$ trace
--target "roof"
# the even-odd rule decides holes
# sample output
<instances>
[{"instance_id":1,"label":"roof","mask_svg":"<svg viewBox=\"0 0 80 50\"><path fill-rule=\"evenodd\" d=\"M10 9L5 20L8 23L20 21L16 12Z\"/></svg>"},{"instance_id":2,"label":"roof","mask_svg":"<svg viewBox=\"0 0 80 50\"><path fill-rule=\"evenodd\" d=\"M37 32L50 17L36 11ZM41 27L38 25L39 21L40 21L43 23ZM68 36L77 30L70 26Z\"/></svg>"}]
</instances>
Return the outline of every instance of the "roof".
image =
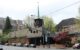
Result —
<instances>
[{"instance_id":1,"label":"roof","mask_svg":"<svg viewBox=\"0 0 80 50\"><path fill-rule=\"evenodd\" d=\"M64 26L72 25L76 23L75 21L79 20L75 18L68 18L70 19L65 19L63 20L57 25L56 26L57 29L62 29L63 25Z\"/></svg>"},{"instance_id":2,"label":"roof","mask_svg":"<svg viewBox=\"0 0 80 50\"><path fill-rule=\"evenodd\" d=\"M11 24L14 28L16 24L16 21L18 22L18 25L23 25L22 20L16 20L11 19ZM0 29L3 29L5 24L6 18L1 18L0 16Z\"/></svg>"}]
</instances>

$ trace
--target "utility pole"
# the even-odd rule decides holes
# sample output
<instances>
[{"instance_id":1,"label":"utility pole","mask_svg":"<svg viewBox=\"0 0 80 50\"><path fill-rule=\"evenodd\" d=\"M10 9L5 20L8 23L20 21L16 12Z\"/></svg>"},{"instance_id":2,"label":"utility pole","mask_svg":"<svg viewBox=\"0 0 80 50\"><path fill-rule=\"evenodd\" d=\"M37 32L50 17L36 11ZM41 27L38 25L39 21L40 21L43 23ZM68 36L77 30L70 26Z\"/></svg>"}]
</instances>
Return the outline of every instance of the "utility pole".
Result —
<instances>
[{"instance_id":1,"label":"utility pole","mask_svg":"<svg viewBox=\"0 0 80 50\"><path fill-rule=\"evenodd\" d=\"M80 16L80 6L79 8L79 18Z\"/></svg>"}]
</instances>

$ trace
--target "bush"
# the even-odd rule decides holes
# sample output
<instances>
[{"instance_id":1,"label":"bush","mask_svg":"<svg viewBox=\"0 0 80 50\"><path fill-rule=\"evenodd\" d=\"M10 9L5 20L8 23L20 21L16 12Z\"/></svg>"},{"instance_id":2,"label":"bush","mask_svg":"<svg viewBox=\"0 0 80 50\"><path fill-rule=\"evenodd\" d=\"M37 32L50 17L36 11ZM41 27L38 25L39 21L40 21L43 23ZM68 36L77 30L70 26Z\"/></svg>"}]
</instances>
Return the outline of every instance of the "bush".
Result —
<instances>
[{"instance_id":1,"label":"bush","mask_svg":"<svg viewBox=\"0 0 80 50\"><path fill-rule=\"evenodd\" d=\"M80 40L78 40L78 43L80 43Z\"/></svg>"}]
</instances>

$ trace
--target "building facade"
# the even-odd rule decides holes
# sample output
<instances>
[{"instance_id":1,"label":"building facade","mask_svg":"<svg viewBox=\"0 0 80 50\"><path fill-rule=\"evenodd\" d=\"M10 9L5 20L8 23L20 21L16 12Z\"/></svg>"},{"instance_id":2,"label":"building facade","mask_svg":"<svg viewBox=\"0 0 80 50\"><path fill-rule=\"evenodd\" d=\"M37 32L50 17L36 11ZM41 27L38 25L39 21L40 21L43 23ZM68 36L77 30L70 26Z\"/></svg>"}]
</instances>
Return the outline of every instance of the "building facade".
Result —
<instances>
[{"instance_id":1,"label":"building facade","mask_svg":"<svg viewBox=\"0 0 80 50\"><path fill-rule=\"evenodd\" d=\"M22 29L23 28L23 24L21 20L16 20L10 19L11 21L12 29L13 31L17 29L18 26L18 29ZM0 29L3 30L5 25L6 19L7 18L0 18Z\"/></svg>"},{"instance_id":2,"label":"building facade","mask_svg":"<svg viewBox=\"0 0 80 50\"><path fill-rule=\"evenodd\" d=\"M63 31L68 30L70 32L80 32L79 30L80 30L77 24L76 25L76 21L79 19L74 18L70 18L68 19L62 20L56 27L57 31L60 32L58 31Z\"/></svg>"}]
</instances>

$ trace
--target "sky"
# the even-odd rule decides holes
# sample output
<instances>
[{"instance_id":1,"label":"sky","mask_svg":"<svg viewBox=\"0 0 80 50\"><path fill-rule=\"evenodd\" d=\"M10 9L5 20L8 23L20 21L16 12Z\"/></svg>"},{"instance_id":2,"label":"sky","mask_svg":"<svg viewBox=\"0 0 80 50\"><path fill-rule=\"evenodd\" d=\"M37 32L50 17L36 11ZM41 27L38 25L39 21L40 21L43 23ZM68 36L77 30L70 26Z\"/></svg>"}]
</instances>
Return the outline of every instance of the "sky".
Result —
<instances>
[{"instance_id":1,"label":"sky","mask_svg":"<svg viewBox=\"0 0 80 50\"><path fill-rule=\"evenodd\" d=\"M0 0L0 17L4 17L4 18L8 16L13 19L24 20L26 17L31 15L32 14L37 16L37 6L38 6L37 2L39 2L40 17L43 16L47 16L51 17L56 24L58 24L61 20L69 18L72 18L78 16L79 14L80 0ZM65 7L67 8L64 8ZM63 8L65 9L62 9Z\"/></svg>"}]
</instances>

